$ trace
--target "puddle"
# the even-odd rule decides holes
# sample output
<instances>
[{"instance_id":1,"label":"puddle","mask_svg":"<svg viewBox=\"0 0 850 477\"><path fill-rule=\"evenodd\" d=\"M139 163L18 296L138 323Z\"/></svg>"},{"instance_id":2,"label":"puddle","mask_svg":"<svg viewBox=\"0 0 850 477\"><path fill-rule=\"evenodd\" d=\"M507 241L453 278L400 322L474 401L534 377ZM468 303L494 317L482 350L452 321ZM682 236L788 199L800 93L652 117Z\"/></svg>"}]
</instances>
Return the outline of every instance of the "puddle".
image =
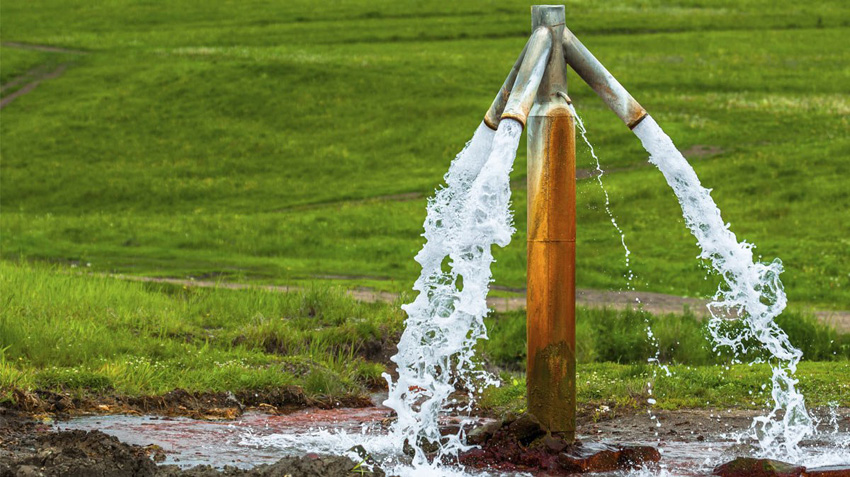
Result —
<instances>
[{"instance_id":1,"label":"puddle","mask_svg":"<svg viewBox=\"0 0 850 477\"><path fill-rule=\"evenodd\" d=\"M321 429L329 429L348 434L360 433L365 429L379 429L381 421L387 417L389 411L381 407L325 410L305 410L286 415L271 415L250 411L234 421L211 421L151 416L113 415L82 417L56 423L53 427L57 430L98 430L116 437L123 442L143 446L154 444L160 446L167 456L163 464L176 464L184 468L204 464L220 467L230 465L242 468L248 468L265 463L272 463L286 456L305 453L300 449L282 449L270 446L264 447L248 444L246 438L256 439L281 434L302 435L307 436Z\"/></svg>"},{"instance_id":2,"label":"puddle","mask_svg":"<svg viewBox=\"0 0 850 477\"><path fill-rule=\"evenodd\" d=\"M273 463L283 457L311 453L332 453L343 456L354 445L363 445L384 469L403 469L397 460L399 443L391 441L385 431L390 410L382 407L324 410L308 409L285 415L271 415L250 411L234 421L207 421L184 418L118 415L82 417L54 424L55 429L98 430L117 437L123 442L144 446L152 444L160 446L166 454L165 464L175 464L185 468L205 463L220 468L226 465L248 468L265 463ZM662 454L661 469L650 472L593 474L601 476L647 475L708 476L715 466L741 455L747 455L750 448L736 443L735 434L719 434L702 441L653 440L617 442L621 444L639 444L656 446ZM803 459L798 463L810 467L850 464L850 433L844 432L819 434L818 439L802 443ZM579 440L596 440L590 435L579 435ZM516 475L500 473L473 473L473 475ZM600 441L614 443L610 438Z\"/></svg>"}]
</instances>

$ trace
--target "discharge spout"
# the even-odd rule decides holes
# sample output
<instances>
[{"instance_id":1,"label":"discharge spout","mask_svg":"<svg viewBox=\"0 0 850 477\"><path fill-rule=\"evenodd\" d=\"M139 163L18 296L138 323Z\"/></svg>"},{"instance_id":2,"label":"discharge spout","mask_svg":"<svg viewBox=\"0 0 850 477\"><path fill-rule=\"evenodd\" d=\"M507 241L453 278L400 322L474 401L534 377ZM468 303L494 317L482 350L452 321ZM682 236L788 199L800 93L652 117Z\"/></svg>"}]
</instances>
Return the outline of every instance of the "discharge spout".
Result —
<instances>
[{"instance_id":1,"label":"discharge spout","mask_svg":"<svg viewBox=\"0 0 850 477\"><path fill-rule=\"evenodd\" d=\"M527 44L525 53L509 96L505 105L504 111L501 115L501 119L509 118L520 122L524 128L528 116L536 97L538 88L542 80L552 49L553 42L551 29L546 27L538 27L533 32Z\"/></svg>"},{"instance_id":2,"label":"discharge spout","mask_svg":"<svg viewBox=\"0 0 850 477\"><path fill-rule=\"evenodd\" d=\"M520 67L523 61L531 39L530 38L523 49L505 80L500 90L484 117L484 122L490 129L497 130L499 123L517 76Z\"/></svg>"},{"instance_id":3,"label":"discharge spout","mask_svg":"<svg viewBox=\"0 0 850 477\"><path fill-rule=\"evenodd\" d=\"M563 49L566 62L602 99L629 128L633 129L646 117L647 113L643 108L608 71L586 48L566 26L563 33Z\"/></svg>"}]
</instances>

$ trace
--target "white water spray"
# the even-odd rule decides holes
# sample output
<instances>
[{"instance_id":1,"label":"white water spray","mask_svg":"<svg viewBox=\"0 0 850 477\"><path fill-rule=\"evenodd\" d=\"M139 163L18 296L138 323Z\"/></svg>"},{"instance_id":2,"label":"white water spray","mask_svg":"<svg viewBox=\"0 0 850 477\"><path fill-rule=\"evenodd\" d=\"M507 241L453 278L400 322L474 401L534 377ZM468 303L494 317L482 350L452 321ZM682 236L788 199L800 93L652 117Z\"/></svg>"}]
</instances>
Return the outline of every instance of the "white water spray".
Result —
<instances>
[{"instance_id":1,"label":"white water spray","mask_svg":"<svg viewBox=\"0 0 850 477\"><path fill-rule=\"evenodd\" d=\"M509 205L510 197L509 179L522 131L522 124L510 119L504 119L495 134L482 123L472 139L454 161L445 177L446 184L429 202L424 226L426 242L415 258L422 266L422 272L414 287L419 293L416 299L403 307L408 316L398 347L398 354L391 359L396 363L399 376L395 382L385 373L390 395L384 404L396 411L398 418L391 431L398 443L406 441L415 450L413 467L429 467L468 448L463 442L463 430L459 435L441 436L437 420L440 413L451 408L456 414L471 411L473 392L497 381L477 367L473 360L475 342L487 336L483 320L488 311L486 298L491 280L492 245L507 246L514 231ZM452 406L449 397L457 389L467 389L468 399L466 404ZM423 448L426 444L436 448L436 458L430 463Z\"/></svg>"},{"instance_id":2,"label":"white water spray","mask_svg":"<svg viewBox=\"0 0 850 477\"><path fill-rule=\"evenodd\" d=\"M725 282L718 290L709 306L710 314L709 329L717 347L727 347L737 354L747 354L747 341L756 340L770 355L769 361L772 367L772 397L775 405L769 414L755 419L752 426L753 437L758 439L761 455L796 460L800 454L799 442L814 431L813 422L807 411L802 394L797 389L794 374L803 353L790 344L787 334L773 321L786 307L786 297L779 275L784 269L779 258L768 264L754 261L751 244L744 241L739 242L721 217L720 211L710 195L710 190L702 187L693 169L652 117L648 116L633 129L650 155L650 162L658 167L678 198L687 224L702 250L700 258L708 260ZM740 316L746 327L734 335L722 331L724 318L729 316Z\"/></svg>"}]
</instances>

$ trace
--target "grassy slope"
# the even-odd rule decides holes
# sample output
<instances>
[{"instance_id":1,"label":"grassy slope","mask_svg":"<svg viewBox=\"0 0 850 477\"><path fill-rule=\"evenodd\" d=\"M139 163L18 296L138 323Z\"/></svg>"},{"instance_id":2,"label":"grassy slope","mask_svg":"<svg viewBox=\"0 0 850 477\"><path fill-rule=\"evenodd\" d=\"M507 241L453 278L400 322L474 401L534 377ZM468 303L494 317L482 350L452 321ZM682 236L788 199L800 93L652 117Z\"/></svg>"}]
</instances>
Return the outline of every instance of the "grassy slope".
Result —
<instances>
[{"instance_id":1,"label":"grassy slope","mask_svg":"<svg viewBox=\"0 0 850 477\"><path fill-rule=\"evenodd\" d=\"M99 2L9 1L2 5L2 40L49 44L91 50L59 80L48 82L3 110L0 239L3 257L91 262L93 269L171 275L222 273L283 282L314 279L318 275L351 275L394 279L386 288L406 288L418 272L411 258L419 246L425 199L385 202L374 197L409 192L429 193L482 115L527 34L527 5L517 2L352 2L316 5L311 2L180 2L167 7L127 1ZM845 1L802 6L793 2L681 2L614 2L569 4L570 26L655 116L683 150L699 144L721 148L718 156L692 161L739 236L755 243L766 259L782 256L788 269L784 277L792 302L839 309L850 307L850 221L846 221L847 125L848 50L842 47L850 17ZM697 251L679 216L678 206L657 171L638 167L606 178L614 210L627 234L638 288L688 295L710 294L716 285L693 259ZM602 192L590 181L579 185L580 287L621 288L625 269L619 242L602 207ZM630 167L646 163L641 147L585 85L572 81L571 92L606 167ZM498 285L524 285L524 206L516 209L518 233L512 245L499 254L495 274ZM524 177L524 146L513 175ZM580 146L580 167L590 167L590 158ZM516 188L514 202L524 204L525 190Z\"/></svg>"}]
</instances>

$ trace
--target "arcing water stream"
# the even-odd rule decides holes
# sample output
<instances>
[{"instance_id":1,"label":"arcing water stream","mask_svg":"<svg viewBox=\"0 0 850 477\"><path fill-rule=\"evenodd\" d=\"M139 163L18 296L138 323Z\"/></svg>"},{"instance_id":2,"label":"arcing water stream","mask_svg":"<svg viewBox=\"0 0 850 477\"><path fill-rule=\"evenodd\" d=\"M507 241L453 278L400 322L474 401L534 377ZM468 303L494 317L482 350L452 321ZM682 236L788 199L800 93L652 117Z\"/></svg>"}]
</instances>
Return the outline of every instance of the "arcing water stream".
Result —
<instances>
[{"instance_id":1,"label":"arcing water stream","mask_svg":"<svg viewBox=\"0 0 850 477\"><path fill-rule=\"evenodd\" d=\"M472 350L477 339L487 337L482 320L487 311L485 300L490 280L491 245L506 246L513 231L509 208L509 175L521 132L521 125L506 119L493 139L482 125L466 148L456 158L446 176L446 185L429 204L424 235L428 241L416 258L424 269L414 288L420 292L416 300L405 308L409 318L394 361L398 364L399 378L394 382L388 378L391 394L385 404L397 411L399 418L392 430L399 440L406 439L415 447L414 466L429 465L421 444L438 445L437 462L464 449L463 433L441 438L436 418L449 406L448 397L456 388L473 389L487 376L475 369ZM755 340L771 355L774 410L754 421L752 429L764 456L794 460L800 458L799 442L815 430L793 376L802 353L792 346L774 320L786 306L785 295L778 277L782 270L779 260L767 265L753 260L752 245L738 240L723 221L709 190L702 187L693 169L653 119L647 116L634 130L653 162L661 170L680 202L686 222L702 250L700 258L707 259L724 281L710 307L712 317L710 328L716 347L728 347L737 353L747 354L747 342ZM733 335L723 333L722 321L729 316L741 316L746 326L743 332ZM449 270L443 269L443 260L450 257Z\"/></svg>"},{"instance_id":2,"label":"arcing water stream","mask_svg":"<svg viewBox=\"0 0 850 477\"><path fill-rule=\"evenodd\" d=\"M725 285L719 288L709 308L712 316L709 327L716 347L729 347L735 353L748 354L747 342L754 340L769 353L769 361L773 369L772 384L773 410L766 416L757 418L753 424L753 437L757 438L762 455L794 461L800 456L799 442L814 432L813 422L806 408L803 396L796 388L797 381L793 376L803 353L790 344L786 333L773 321L786 307L786 297L779 276L783 269L779 258L768 264L754 261L751 244L744 241L739 242L721 217L720 211L710 195L710 190L703 187L693 169L652 117L648 116L633 129L650 155L650 162L657 166L678 198L687 225L695 237L702 251L700 257L709 261L717 274L723 278ZM726 316L741 316L746 326L742 332L732 335L723 332L722 322Z\"/></svg>"},{"instance_id":3,"label":"arcing water stream","mask_svg":"<svg viewBox=\"0 0 850 477\"><path fill-rule=\"evenodd\" d=\"M504 120L495 134L482 124L445 175L446 184L429 203L424 235L426 242L416 258L423 270L414 287L419 293L415 301L403 307L409 316L394 361L399 367L396 381L387 376L389 395L384 404L396 411L398 418L387 435L354 436L324 431L310 442L338 447L360 442L371 452L385 457L381 464L407 475L456 473L459 469L440 466L465 448L463 425L456 435L441 436L439 417L449 410L455 415L469 412L474 391L492 380L475 366L473 353L475 342L487 335L482 321L488 310L485 301L491 279L492 245L507 246L513 230L509 206L509 175L523 127L512 120ZM687 224L695 236L703 254L726 283L712 302L712 332L717 346L726 346L744 354L745 341L755 339L769 351L774 369L773 386L774 409L768 416L756 418L752 430L764 455L798 462L804 455L797 444L815 430L792 374L802 354L790 345L784 332L772 321L785 307L785 297L779 278L781 263L764 264L753 261L752 245L738 241L722 218L707 189L703 188L693 170L652 118L646 117L635 130L650 155L650 161L660 169L680 201ZM734 311L747 325L745 332L731 337L722 333L721 319ZM295 442L282 436L268 436L251 442L292 447ZM466 389L470 400L460 406L449 397L458 389ZM414 453L411 465L400 462L406 442ZM690 447L682 456L696 454ZM706 456L703 466L712 461Z\"/></svg>"},{"instance_id":4,"label":"arcing water stream","mask_svg":"<svg viewBox=\"0 0 850 477\"><path fill-rule=\"evenodd\" d=\"M427 241L415 259L422 265L422 272L414 287L419 293L415 301L403 307L408 316L405 329L398 346L398 354L391 359L398 365L398 378L395 382L387 375L389 398L383 403L397 412L398 419L391 430L401 442L406 439L415 448L414 467L428 464L423 445L437 445L438 452L437 462L466 448L462 441L463 433L441 437L437 417L452 404L448 397L457 389L469 389L469 404L455 407L452 411L462 413L470 410L474 390L493 381L487 374L477 369L473 358L475 342L487 336L483 321L488 311L486 299L491 279L492 245L507 246L514 231L509 206L510 194L509 179L522 131L522 125L510 118L501 122L495 135L482 123L471 140L454 161L445 177L447 186L439 190L429 203L424 235Z\"/></svg>"}]
</instances>

